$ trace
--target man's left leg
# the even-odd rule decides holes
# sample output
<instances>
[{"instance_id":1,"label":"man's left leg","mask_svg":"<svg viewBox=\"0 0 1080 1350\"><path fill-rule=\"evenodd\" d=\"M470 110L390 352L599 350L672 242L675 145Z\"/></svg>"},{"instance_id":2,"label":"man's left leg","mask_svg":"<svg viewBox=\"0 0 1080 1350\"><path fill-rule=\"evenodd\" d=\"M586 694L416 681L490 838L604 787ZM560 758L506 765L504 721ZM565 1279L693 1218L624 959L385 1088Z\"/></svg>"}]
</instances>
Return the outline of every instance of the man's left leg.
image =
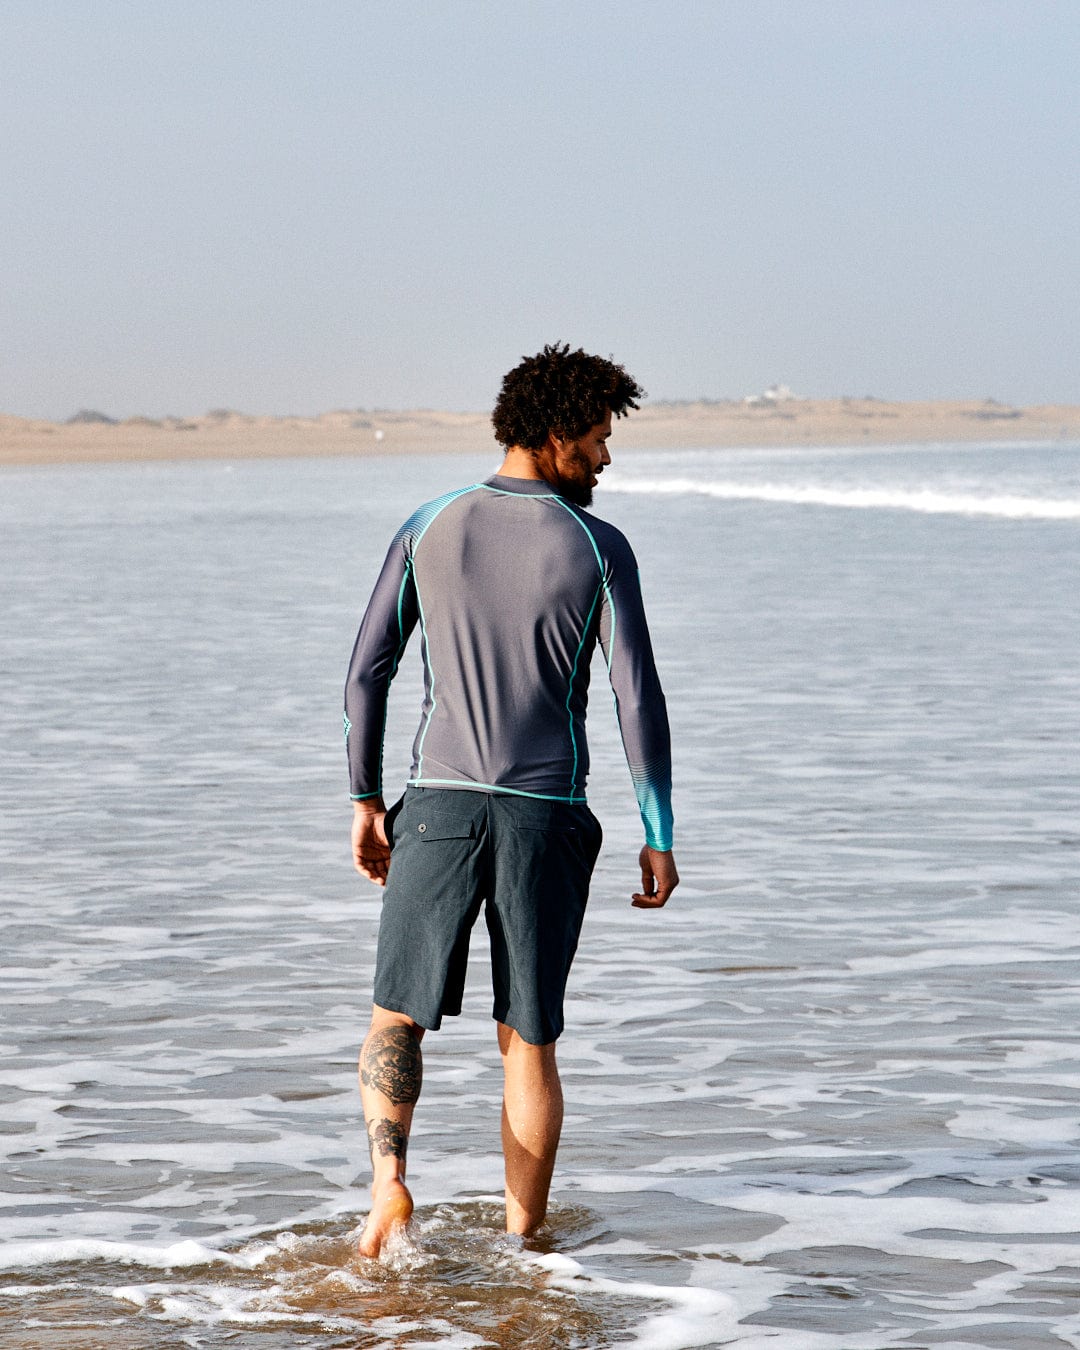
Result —
<instances>
[{"instance_id":1,"label":"man's left leg","mask_svg":"<svg viewBox=\"0 0 1080 1350\"><path fill-rule=\"evenodd\" d=\"M546 1216L549 1192L563 1118L563 1096L556 1061L556 1042L536 1046L524 1040L513 1028L498 1022L498 1041L504 1069L504 1093L502 1117L502 1139L505 1165L506 1231L527 1236L535 1232Z\"/></svg>"}]
</instances>

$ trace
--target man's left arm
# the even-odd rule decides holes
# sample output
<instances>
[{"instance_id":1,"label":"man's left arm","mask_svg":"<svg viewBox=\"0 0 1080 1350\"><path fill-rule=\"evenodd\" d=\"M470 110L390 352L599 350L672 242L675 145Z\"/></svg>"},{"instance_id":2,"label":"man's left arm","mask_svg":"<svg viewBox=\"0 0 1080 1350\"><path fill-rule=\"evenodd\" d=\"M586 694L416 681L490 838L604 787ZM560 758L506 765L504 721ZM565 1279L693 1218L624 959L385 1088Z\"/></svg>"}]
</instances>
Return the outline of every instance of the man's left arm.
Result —
<instances>
[{"instance_id":1,"label":"man's left arm","mask_svg":"<svg viewBox=\"0 0 1080 1350\"><path fill-rule=\"evenodd\" d=\"M354 807L351 842L355 868L377 885L385 884L391 854L384 825L386 811L382 794L382 747L390 685L418 616L417 600L403 528L392 542L363 619L353 652L345 689L345 733L350 775L350 793Z\"/></svg>"}]
</instances>

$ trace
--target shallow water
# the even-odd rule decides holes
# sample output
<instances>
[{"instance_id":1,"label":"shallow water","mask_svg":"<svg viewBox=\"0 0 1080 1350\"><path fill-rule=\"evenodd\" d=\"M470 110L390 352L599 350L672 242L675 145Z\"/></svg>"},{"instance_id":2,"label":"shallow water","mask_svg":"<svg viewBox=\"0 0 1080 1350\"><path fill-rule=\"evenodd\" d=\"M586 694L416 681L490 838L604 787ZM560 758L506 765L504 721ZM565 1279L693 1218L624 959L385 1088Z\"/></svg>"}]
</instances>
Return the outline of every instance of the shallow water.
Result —
<instances>
[{"instance_id":1,"label":"shallow water","mask_svg":"<svg viewBox=\"0 0 1080 1350\"><path fill-rule=\"evenodd\" d=\"M464 1016L425 1043L425 1089L409 1159L419 1209L412 1240L386 1264L353 1259L350 1237L364 1217L367 1164L353 1072L371 985L379 896L349 869L340 692L354 630L390 533L418 500L488 472L490 459L255 462L12 470L0 476L5 555L0 683L0 893L6 936L0 1041L0 1330L14 1346L429 1346L1051 1347L1080 1345L1080 1102L1077 1058L1080 847L1080 644L1074 595L1080 557L1080 448L995 448L616 455L596 510L627 530L638 553L676 736L679 893L663 914L630 909L639 828L600 671L596 672L590 798L607 831L560 1047L568 1109L551 1224L533 1251L499 1234L498 1063L479 933ZM397 688L386 761L404 774L418 703L418 657Z\"/></svg>"}]
</instances>

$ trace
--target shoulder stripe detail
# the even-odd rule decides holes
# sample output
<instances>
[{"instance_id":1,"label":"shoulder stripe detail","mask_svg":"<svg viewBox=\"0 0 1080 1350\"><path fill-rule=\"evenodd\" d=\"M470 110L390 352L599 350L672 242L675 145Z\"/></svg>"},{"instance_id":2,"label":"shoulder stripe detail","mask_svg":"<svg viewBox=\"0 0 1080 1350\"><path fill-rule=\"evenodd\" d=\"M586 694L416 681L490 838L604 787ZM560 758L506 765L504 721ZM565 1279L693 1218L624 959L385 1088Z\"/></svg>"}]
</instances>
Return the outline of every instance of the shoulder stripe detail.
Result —
<instances>
[{"instance_id":1,"label":"shoulder stripe detail","mask_svg":"<svg viewBox=\"0 0 1080 1350\"><path fill-rule=\"evenodd\" d=\"M476 484L457 489L418 508L404 525L399 533L400 537L408 539L412 550L416 549L427 530L441 512L460 497L480 490L483 485Z\"/></svg>"}]
</instances>

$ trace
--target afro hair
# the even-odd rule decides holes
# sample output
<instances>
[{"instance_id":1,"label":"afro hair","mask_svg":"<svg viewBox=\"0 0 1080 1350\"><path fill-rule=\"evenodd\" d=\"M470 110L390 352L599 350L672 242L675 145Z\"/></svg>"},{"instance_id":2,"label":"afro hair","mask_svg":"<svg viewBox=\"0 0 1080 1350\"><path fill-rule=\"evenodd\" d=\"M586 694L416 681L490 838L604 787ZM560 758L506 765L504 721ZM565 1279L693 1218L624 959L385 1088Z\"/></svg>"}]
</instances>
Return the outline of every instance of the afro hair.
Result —
<instances>
[{"instance_id":1,"label":"afro hair","mask_svg":"<svg viewBox=\"0 0 1080 1350\"><path fill-rule=\"evenodd\" d=\"M620 418L630 409L636 409L645 392L621 365L579 349L571 352L568 344L546 345L538 355L525 358L504 377L492 417L495 439L504 447L514 446L536 451L543 447L550 433L576 440L607 417L608 411Z\"/></svg>"}]
</instances>

